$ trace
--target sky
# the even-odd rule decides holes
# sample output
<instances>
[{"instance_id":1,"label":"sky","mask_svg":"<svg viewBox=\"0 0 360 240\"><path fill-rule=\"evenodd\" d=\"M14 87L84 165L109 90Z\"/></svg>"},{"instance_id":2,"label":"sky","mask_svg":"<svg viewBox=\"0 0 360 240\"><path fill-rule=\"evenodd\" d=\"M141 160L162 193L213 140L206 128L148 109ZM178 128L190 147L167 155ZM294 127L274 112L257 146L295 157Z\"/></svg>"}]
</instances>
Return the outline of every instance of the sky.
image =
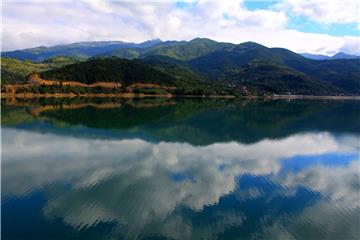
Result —
<instances>
[{"instance_id":1,"label":"sky","mask_svg":"<svg viewBox=\"0 0 360 240\"><path fill-rule=\"evenodd\" d=\"M85 2L75 1L16 1L4 0L2 4L2 28L1 49L4 51L85 41L114 41L140 42L152 39L171 40L190 40L197 37L209 38L217 41L237 43L248 41L253 41L269 47L284 47L296 52L305 52L319 54L332 55L340 51L351 54L360 54L360 2L352 0L276 0L269 1L257 0L234 0L212 1L191 0L183 1L89 1Z\"/></svg>"}]
</instances>

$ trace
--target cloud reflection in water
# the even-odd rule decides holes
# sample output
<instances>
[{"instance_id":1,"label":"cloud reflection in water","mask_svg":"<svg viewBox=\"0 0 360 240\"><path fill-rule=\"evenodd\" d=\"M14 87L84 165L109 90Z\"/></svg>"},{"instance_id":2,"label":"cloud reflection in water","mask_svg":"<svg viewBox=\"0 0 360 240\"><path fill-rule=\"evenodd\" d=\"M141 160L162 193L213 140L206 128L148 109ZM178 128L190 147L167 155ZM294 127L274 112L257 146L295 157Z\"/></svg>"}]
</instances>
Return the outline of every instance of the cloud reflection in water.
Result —
<instances>
[{"instance_id":1,"label":"cloud reflection in water","mask_svg":"<svg viewBox=\"0 0 360 240\"><path fill-rule=\"evenodd\" d=\"M265 139L254 144L247 145L236 142L218 143L205 146L194 146L184 143L152 143L140 139L122 140L106 140L84 139L48 134L40 134L17 129L4 128L2 132L3 162L3 194L11 196L26 196L30 192L39 189L47 194L48 200L42 211L49 220L58 217L63 218L65 223L74 227L91 226L100 222L117 222L119 226L127 226L126 237L132 238L155 233L175 239L194 238L201 236L212 237L233 226L240 226L251 217L240 211L216 211L217 207L222 206L221 199L230 196L244 203L251 200L265 199L269 202L275 197L290 198L296 194L297 189L302 188L322 196L316 203L308 206L295 216L284 213L271 216L279 219L284 218L292 220L285 231L283 225L266 220L266 216L261 216L263 234L273 237L295 237L302 225L310 222L315 226L335 224L339 221L358 220L359 206L359 137L354 135L335 136L327 132L298 134L277 140ZM299 170L282 172L283 165L293 156L319 156L333 154L352 154L353 158L347 164L331 166L317 162ZM204 214L206 208L213 208L217 217L216 226L199 227L195 229L193 220L183 212L187 209L199 214ZM260 186L242 186L243 176L261 177L277 189L270 193ZM358 232L351 223L347 228L349 236L357 236ZM350 213L341 219L333 215L340 214L345 209ZM334 227L330 234L335 235L346 231ZM69 187L53 187L49 190L47 185L60 183ZM327 218L313 216L319 213ZM116 231L122 231L120 227Z\"/></svg>"}]
</instances>

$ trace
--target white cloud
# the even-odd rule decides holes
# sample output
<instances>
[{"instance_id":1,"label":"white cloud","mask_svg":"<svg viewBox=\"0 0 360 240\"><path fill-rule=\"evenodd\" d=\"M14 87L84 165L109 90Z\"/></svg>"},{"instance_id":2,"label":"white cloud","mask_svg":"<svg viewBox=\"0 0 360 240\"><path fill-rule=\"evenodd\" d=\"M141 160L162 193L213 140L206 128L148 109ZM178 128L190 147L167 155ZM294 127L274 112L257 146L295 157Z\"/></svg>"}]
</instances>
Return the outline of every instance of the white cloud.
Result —
<instances>
[{"instance_id":1,"label":"white cloud","mask_svg":"<svg viewBox=\"0 0 360 240\"><path fill-rule=\"evenodd\" d=\"M303 15L310 18L311 20L324 23L356 23L360 24L360 2L352 0L302 0L286 0L279 5L297 15Z\"/></svg>"},{"instance_id":2,"label":"white cloud","mask_svg":"<svg viewBox=\"0 0 360 240\"><path fill-rule=\"evenodd\" d=\"M288 19L285 10L274 9L248 11L241 1L226 1L220 2L190 1L187 5L180 7L174 2L149 2L145 3L133 2L76 2L36 3L3 3L3 18L2 49L7 50L34 47L41 45L51 45L81 41L118 40L139 42L155 38L160 38L164 40L188 40L198 37L205 37L220 41L238 43L248 41L255 41L270 47L284 47L299 52L309 52L325 54L331 54L342 50L351 53L359 53L359 38L352 36L330 36L326 34L319 34L305 33L287 28ZM352 8L348 18L343 17L338 21L353 21ZM293 10L293 2L287 2L287 8ZM305 5L300 9L306 9Z\"/></svg>"}]
</instances>

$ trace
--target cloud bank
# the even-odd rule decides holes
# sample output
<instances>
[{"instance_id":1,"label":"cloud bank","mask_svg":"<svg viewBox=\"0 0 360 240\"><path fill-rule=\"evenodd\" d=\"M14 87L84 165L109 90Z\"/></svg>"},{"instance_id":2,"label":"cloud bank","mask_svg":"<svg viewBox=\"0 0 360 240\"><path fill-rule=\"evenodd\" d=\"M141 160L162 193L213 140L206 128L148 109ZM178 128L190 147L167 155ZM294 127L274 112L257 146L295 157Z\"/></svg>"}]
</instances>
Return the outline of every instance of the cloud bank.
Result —
<instances>
[{"instance_id":1,"label":"cloud bank","mask_svg":"<svg viewBox=\"0 0 360 240\"><path fill-rule=\"evenodd\" d=\"M116 40L138 42L156 38L164 40L188 40L198 37L205 37L220 41L238 43L248 41L254 41L269 47L284 47L297 52L308 52L326 54L333 54L339 51L344 51L350 53L360 53L359 46L359 36L331 36L326 33L311 33L298 31L289 27L290 18L288 13L304 16L313 21L326 24L338 23L342 24L359 23L359 18L355 10L359 8L359 3L343 4L336 2L293 1L287 0L270 8L250 10L246 8L244 1L234 1L210 2L206 1L168 2L159 1L141 2L49 2L45 3L35 2L16 3L4 2L2 11L3 15L2 50L9 50L19 49L43 45L47 46L82 41Z\"/></svg>"}]
</instances>

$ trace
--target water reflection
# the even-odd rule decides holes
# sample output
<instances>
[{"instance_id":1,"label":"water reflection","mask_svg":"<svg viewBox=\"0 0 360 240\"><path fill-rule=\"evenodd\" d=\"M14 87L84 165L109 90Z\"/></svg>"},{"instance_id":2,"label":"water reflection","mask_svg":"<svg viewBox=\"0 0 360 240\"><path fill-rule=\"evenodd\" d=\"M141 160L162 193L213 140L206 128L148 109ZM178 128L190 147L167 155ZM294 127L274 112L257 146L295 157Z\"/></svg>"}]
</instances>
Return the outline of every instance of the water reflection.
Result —
<instances>
[{"instance_id":1,"label":"water reflection","mask_svg":"<svg viewBox=\"0 0 360 240\"><path fill-rule=\"evenodd\" d=\"M264 138L256 142L246 143L235 141L215 142L204 145L196 145L185 142L167 141L151 141L141 137L124 138L84 137L68 134L59 134L55 131L34 131L33 127L17 125L2 127L2 179L3 237L7 239L57 239L131 239L154 238L183 239L214 239L265 238L286 239L297 238L356 239L360 233L358 227L360 223L359 145L360 137L358 132L307 131L295 133L278 139ZM50 123L52 128L58 128L55 123ZM72 128L65 125L63 129Z\"/></svg>"},{"instance_id":2,"label":"water reflection","mask_svg":"<svg viewBox=\"0 0 360 240\"><path fill-rule=\"evenodd\" d=\"M136 138L140 137L149 141L185 142L194 145L207 145L219 142L234 141L245 143L254 143L265 138L283 138L300 132L321 131L336 133L351 133L360 131L360 102L356 101L343 102L339 101L311 101L307 100L285 101L254 101L214 100L197 99L193 100L183 99L178 100L170 99L150 101L151 100L107 101L101 99L94 103L85 101L80 99L77 103L67 102L41 102L34 105L30 103L22 104L28 107L15 107L14 104L2 106L2 121L3 125L40 132L50 132L63 135L75 135L82 138L100 138L109 139ZM35 112L39 114L31 114Z\"/></svg>"},{"instance_id":3,"label":"water reflection","mask_svg":"<svg viewBox=\"0 0 360 240\"><path fill-rule=\"evenodd\" d=\"M192 228L191 219L176 210L181 207L188 208L195 214L211 208L216 209L222 196L245 202L259 198L278 198L285 199L295 197L299 188L304 188L312 194L320 194L329 201L336 201L330 214L337 210L338 201L346 207L347 211L356 213L359 207L358 197L359 191L358 182L358 136L344 136L337 138L328 133L295 135L281 140L264 140L255 144L245 145L235 142L215 144L203 147L195 147L188 144L170 143L163 142L156 144L137 139L131 140L108 141L71 138L48 134L44 135L25 131L4 128L2 133L5 140L3 147L3 181L7 184L3 186L3 192L11 195L4 198L12 198L38 191L44 191L48 199L42 210L46 217L52 219L59 217L75 228L95 225L99 222L110 222L115 221L118 225L127 226L127 233L131 238L154 229L154 223L159 229L166 229L162 224L176 224L175 229ZM333 166L316 162L298 170L284 172L282 165L293 156L321 156L328 153L347 159L346 163ZM242 176L250 177L262 176L268 184L276 185L269 197L259 185L242 190ZM233 225L241 225L246 214L219 217L224 219L226 226L221 226L221 231ZM46 185L55 183L65 185L59 188ZM319 211L329 203L325 202L315 209ZM169 229L169 233L180 232ZM355 228L350 234L356 234ZM177 236L183 238L187 236Z\"/></svg>"}]
</instances>

